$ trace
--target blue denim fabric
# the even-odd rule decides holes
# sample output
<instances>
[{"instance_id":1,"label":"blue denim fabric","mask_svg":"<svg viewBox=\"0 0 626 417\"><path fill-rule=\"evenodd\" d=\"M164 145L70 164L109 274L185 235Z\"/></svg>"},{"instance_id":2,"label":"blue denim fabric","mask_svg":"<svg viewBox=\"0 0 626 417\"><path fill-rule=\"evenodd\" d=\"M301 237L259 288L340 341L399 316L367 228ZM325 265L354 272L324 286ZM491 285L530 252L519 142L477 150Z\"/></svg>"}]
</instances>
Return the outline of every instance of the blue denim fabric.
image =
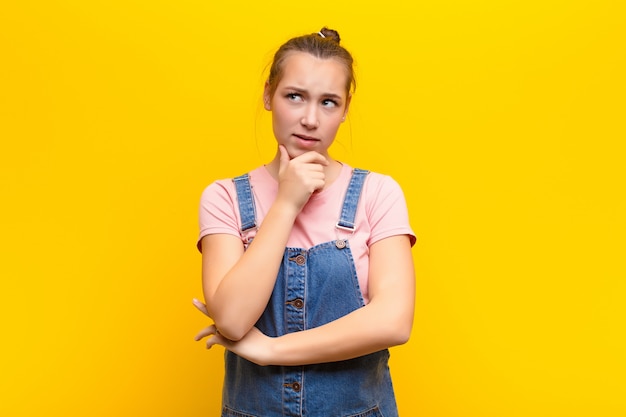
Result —
<instances>
[{"instance_id":1,"label":"blue denim fabric","mask_svg":"<svg viewBox=\"0 0 626 417\"><path fill-rule=\"evenodd\" d=\"M331 417L398 417L388 365L389 353L387 349L350 360L303 366L258 366L229 351L225 353L225 374L222 417L267 417L290 416ZM339 239L317 245L307 250L299 248L286 248L272 295L265 310L256 325L264 334L275 337L320 326L362 307L364 303L359 286L349 241ZM338 226L349 229L354 227L354 218L361 190L367 171L355 170L346 194ZM241 199L239 207L243 219L254 215L254 207L249 204L249 199ZM244 190L249 184L247 176L241 176L242 196L249 192Z\"/></svg>"},{"instance_id":2,"label":"blue denim fabric","mask_svg":"<svg viewBox=\"0 0 626 417\"><path fill-rule=\"evenodd\" d=\"M241 231L244 232L252 228L256 227L256 215L253 196L249 182L249 174L244 174L233 179L236 189L237 196L240 209L241 222L242 224Z\"/></svg>"}]
</instances>

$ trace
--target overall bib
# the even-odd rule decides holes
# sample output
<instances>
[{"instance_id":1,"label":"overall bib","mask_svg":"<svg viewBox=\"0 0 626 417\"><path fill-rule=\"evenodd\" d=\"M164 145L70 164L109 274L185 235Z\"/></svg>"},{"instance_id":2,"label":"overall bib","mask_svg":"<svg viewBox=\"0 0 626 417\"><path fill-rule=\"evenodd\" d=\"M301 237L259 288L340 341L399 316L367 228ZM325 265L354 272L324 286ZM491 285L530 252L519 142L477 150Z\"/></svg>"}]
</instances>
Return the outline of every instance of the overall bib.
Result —
<instances>
[{"instance_id":1,"label":"overall bib","mask_svg":"<svg viewBox=\"0 0 626 417\"><path fill-rule=\"evenodd\" d=\"M226 350L222 417L284 417L288 416L331 417L398 417L388 365L389 351L385 350L343 361L302 366L259 366ZM350 313L364 304L348 239L338 239L306 249L286 247L271 298L264 312L256 324L260 331L271 337L318 327ZM355 169L346 192L337 228L350 232L354 232L354 220L363 184L368 171ZM255 206L247 174L234 179L237 192L243 233L256 227Z\"/></svg>"}]
</instances>

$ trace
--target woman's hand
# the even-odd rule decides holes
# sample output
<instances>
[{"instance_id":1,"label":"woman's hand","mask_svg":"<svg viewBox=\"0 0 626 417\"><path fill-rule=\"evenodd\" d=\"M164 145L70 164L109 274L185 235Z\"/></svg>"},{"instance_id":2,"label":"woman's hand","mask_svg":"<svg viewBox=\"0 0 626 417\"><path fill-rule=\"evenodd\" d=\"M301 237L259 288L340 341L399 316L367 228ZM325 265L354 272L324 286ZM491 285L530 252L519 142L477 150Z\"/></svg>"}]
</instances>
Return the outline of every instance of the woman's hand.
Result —
<instances>
[{"instance_id":1,"label":"woman's hand","mask_svg":"<svg viewBox=\"0 0 626 417\"><path fill-rule=\"evenodd\" d=\"M280 158L280 162L278 175L279 183L279 188L277 200L288 201L292 203L298 212L305 205L312 194L316 191L323 189L325 185L325 178L324 167L328 165L327 159L322 155L316 152L311 151L291 159L285 147L281 145L279 146Z\"/></svg>"},{"instance_id":2,"label":"woman's hand","mask_svg":"<svg viewBox=\"0 0 626 417\"><path fill-rule=\"evenodd\" d=\"M273 338L266 336L254 326L243 338L236 342L230 340L221 335L214 324L201 330L193 339L199 341L208 337L206 344L207 350L216 345L220 345L232 352L258 365L264 366L270 364ZM193 299L193 303L196 308L208 317L206 305L197 299Z\"/></svg>"},{"instance_id":3,"label":"woman's hand","mask_svg":"<svg viewBox=\"0 0 626 417\"><path fill-rule=\"evenodd\" d=\"M206 316L210 318L207 307L206 306L204 303L195 298L192 301L193 305L201 312Z\"/></svg>"}]
</instances>

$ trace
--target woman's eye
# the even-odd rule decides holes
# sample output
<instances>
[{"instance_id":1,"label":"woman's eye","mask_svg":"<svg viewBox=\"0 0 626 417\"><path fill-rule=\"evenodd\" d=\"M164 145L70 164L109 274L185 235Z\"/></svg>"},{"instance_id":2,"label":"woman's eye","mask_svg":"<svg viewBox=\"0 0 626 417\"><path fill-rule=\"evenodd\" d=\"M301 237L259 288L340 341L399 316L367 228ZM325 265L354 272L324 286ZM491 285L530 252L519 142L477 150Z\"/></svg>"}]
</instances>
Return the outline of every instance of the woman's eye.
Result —
<instances>
[{"instance_id":1,"label":"woman's eye","mask_svg":"<svg viewBox=\"0 0 626 417\"><path fill-rule=\"evenodd\" d=\"M329 99L326 99L322 101L322 105L326 107L335 107L337 106L337 102L333 100Z\"/></svg>"},{"instance_id":2,"label":"woman's eye","mask_svg":"<svg viewBox=\"0 0 626 417\"><path fill-rule=\"evenodd\" d=\"M286 96L289 100L294 101L302 101L302 98L300 94L294 93L288 93Z\"/></svg>"}]
</instances>

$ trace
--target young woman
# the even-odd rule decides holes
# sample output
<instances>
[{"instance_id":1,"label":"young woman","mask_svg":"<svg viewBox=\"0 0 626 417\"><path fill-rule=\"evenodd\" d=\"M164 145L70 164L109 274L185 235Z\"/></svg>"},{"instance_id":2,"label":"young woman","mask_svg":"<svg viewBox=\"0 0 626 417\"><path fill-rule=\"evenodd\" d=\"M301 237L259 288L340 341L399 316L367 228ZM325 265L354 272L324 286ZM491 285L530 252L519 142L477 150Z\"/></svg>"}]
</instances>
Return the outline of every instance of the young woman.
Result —
<instances>
[{"instance_id":1,"label":"young woman","mask_svg":"<svg viewBox=\"0 0 626 417\"><path fill-rule=\"evenodd\" d=\"M226 347L222 416L353 416L398 416L388 365L388 347L405 343L410 335L414 311L414 274L411 247L416 240L409 224L405 200L399 185L388 176L353 168L330 157L328 150L347 114L355 85L351 54L341 46L338 32L325 28L320 32L291 39L277 50L264 91L264 108L271 112L277 153L271 162L235 179L217 181L207 187L201 198L199 248L202 253L202 277L206 305L194 299L194 304L215 322L195 336L197 341L207 337L207 348L217 344Z\"/></svg>"}]
</instances>

